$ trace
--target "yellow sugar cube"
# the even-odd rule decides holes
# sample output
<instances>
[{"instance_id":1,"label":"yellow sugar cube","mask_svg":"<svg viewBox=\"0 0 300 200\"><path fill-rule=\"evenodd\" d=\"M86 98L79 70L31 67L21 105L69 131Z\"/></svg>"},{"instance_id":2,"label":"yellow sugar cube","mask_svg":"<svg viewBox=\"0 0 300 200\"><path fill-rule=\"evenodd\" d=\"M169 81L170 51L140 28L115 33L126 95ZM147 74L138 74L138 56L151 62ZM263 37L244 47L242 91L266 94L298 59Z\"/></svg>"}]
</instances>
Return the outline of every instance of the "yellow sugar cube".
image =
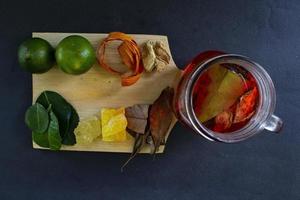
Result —
<instances>
[{"instance_id":1,"label":"yellow sugar cube","mask_svg":"<svg viewBox=\"0 0 300 200\"><path fill-rule=\"evenodd\" d=\"M110 108L105 108L101 109L101 117L102 133L102 137L103 141L122 141L126 140L126 134L127 120L125 116L125 108L120 108L116 109Z\"/></svg>"},{"instance_id":2,"label":"yellow sugar cube","mask_svg":"<svg viewBox=\"0 0 300 200\"><path fill-rule=\"evenodd\" d=\"M101 135L101 127L100 120L95 116L91 116L93 117L90 117L80 121L78 125L74 131L74 133L76 137L77 144L88 144L92 142L98 137Z\"/></svg>"}]
</instances>

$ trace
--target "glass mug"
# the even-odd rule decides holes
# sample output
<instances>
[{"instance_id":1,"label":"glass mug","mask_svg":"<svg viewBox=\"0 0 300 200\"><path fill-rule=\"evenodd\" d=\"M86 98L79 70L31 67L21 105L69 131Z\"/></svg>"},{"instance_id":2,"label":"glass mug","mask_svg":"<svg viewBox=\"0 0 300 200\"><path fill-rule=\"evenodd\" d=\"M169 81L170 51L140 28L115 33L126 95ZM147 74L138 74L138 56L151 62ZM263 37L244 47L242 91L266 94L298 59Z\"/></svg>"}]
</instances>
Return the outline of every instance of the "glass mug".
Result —
<instances>
[{"instance_id":1,"label":"glass mug","mask_svg":"<svg viewBox=\"0 0 300 200\"><path fill-rule=\"evenodd\" d=\"M228 143L232 143L242 141L255 135L265 129L272 132L278 132L281 130L283 123L281 119L273 114L275 109L276 99L275 89L272 80L268 74L259 64L244 56L233 54L228 54L218 51L208 51L201 53L192 60L184 69L180 80L176 88L174 102L174 109L177 119L210 141L216 141ZM255 114L251 118L247 124L239 129L229 133L221 133L210 130L198 120L194 111L192 93L197 80L202 73L211 66L216 63L223 63L221 62L236 64L243 67L249 72L250 72L256 81L259 93L259 99Z\"/></svg>"}]
</instances>

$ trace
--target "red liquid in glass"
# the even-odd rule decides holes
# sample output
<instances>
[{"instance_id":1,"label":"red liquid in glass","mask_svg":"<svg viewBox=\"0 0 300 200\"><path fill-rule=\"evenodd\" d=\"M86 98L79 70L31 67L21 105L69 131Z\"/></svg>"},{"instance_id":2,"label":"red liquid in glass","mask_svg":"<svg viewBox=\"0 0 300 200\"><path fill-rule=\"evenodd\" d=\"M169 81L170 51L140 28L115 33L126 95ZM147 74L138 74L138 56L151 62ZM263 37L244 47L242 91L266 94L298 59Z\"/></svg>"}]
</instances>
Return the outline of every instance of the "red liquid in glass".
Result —
<instances>
[{"instance_id":1,"label":"red liquid in glass","mask_svg":"<svg viewBox=\"0 0 300 200\"><path fill-rule=\"evenodd\" d=\"M208 72L211 68L211 66L199 76L192 92L193 98L193 107L198 120L209 129L221 133L227 133L235 131L244 127L255 113L259 99L259 93L256 81L252 75L252 74L247 71L247 66L241 66L230 63L220 63L221 65L217 67L214 65L215 69L219 67L224 74L222 76L214 74L215 73L209 74ZM186 124L186 120L184 112L183 104L178 102L183 101L182 90L185 89L186 82L190 77L191 73L204 62L210 59L225 53L217 51L207 51L200 54L189 63L184 69L181 80L178 85L175 100L175 112L178 119ZM225 72L229 74L229 78L225 76ZM220 94L214 95L218 89ZM217 75L221 77L219 80L216 80ZM232 96L231 91L236 91ZM222 78L224 83L222 84ZM213 98L210 96L216 96Z\"/></svg>"},{"instance_id":2,"label":"red liquid in glass","mask_svg":"<svg viewBox=\"0 0 300 200\"><path fill-rule=\"evenodd\" d=\"M211 66L199 76L193 91L193 105L195 113L199 121L208 128L216 132L225 133L236 131L246 125L255 113L258 104L259 94L257 84L253 76L244 67L231 63L219 63Z\"/></svg>"},{"instance_id":3,"label":"red liquid in glass","mask_svg":"<svg viewBox=\"0 0 300 200\"><path fill-rule=\"evenodd\" d=\"M177 87L175 95L174 109L177 119L179 119L179 121L183 122L186 120L183 120L181 112L182 112L183 109L181 104L178 102L183 101L183 97L179 96L182 94L182 90L185 90L184 86L186 81L190 78L190 74L202 63L211 58L224 54L223 52L217 51L206 51L201 53L196 57L187 65L184 68L181 79ZM186 126L186 123L182 123L185 124Z\"/></svg>"}]
</instances>

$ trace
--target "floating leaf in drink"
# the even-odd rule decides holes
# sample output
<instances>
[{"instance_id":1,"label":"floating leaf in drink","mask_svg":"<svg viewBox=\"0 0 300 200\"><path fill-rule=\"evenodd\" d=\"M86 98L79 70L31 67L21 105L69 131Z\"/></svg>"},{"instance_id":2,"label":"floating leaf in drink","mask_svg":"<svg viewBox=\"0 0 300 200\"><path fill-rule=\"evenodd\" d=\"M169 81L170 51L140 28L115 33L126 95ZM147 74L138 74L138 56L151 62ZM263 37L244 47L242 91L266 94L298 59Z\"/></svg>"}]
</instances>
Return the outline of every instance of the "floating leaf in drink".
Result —
<instances>
[{"instance_id":1,"label":"floating leaf in drink","mask_svg":"<svg viewBox=\"0 0 300 200\"><path fill-rule=\"evenodd\" d=\"M252 75L244 68L235 64L222 63L220 64L214 64L202 74L199 77L194 88L193 95L194 110L200 122L210 129L221 133L234 131L244 126L248 122L255 112L259 94L256 82Z\"/></svg>"},{"instance_id":2,"label":"floating leaf in drink","mask_svg":"<svg viewBox=\"0 0 300 200\"><path fill-rule=\"evenodd\" d=\"M211 119L234 104L237 99L244 93L244 83L243 79L240 75L225 68L217 65L215 65L207 71L209 77L211 81L207 86L207 90L205 91L206 95L203 99L202 105L197 105L199 111L197 116L200 122L205 122ZM205 85L202 86L205 87Z\"/></svg>"},{"instance_id":3,"label":"floating leaf in drink","mask_svg":"<svg viewBox=\"0 0 300 200\"><path fill-rule=\"evenodd\" d=\"M251 90L246 93L241 97L236 109L234 120L234 123L237 123L242 122L250 118L254 113L256 104L258 99L257 100L258 92L257 87L253 87L255 88Z\"/></svg>"}]
</instances>

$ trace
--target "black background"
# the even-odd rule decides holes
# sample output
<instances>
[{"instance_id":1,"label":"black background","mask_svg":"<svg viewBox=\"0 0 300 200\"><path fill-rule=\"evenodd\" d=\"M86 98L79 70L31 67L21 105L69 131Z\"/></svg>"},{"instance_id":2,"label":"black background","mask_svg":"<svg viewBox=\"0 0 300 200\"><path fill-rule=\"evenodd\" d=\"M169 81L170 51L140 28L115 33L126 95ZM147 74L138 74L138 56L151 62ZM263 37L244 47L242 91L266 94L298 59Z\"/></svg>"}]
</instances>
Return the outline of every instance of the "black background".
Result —
<instances>
[{"instance_id":1,"label":"black background","mask_svg":"<svg viewBox=\"0 0 300 200\"><path fill-rule=\"evenodd\" d=\"M0 199L176 199L210 199L214 200L237 199L252 199L293 200L300 199L300 135L299 131L300 89L300 2L296 0L280 1L263 0L235 1L231 0L225 1L173 1L124 1L73 1L69 0L45 1L6 1L0 0L0 95ZM128 158L126 154L64 152L32 150L30 133L24 123L24 112L31 103L31 75L21 70L18 65L16 54L18 45L26 38L30 37L32 31L49 32L102 32L120 31L130 33L162 34L168 36L173 57L178 66L183 66L199 52L210 49L216 49L231 53L243 54L252 58L265 67L273 79L277 90L277 113L285 122L284 130L278 135L265 132L242 143L229 145L210 142L177 124L168 141L166 152L154 161L147 155L139 155L122 174L119 167Z\"/></svg>"}]
</instances>

